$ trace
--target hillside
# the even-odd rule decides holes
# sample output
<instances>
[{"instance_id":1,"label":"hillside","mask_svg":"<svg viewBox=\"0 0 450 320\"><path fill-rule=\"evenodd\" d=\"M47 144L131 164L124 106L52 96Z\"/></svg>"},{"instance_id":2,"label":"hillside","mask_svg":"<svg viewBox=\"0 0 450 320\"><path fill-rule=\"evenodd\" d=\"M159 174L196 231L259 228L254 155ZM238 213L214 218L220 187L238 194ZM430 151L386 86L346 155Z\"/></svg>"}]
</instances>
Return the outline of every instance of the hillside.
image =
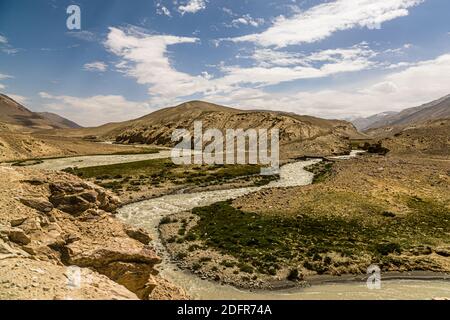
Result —
<instances>
[{"instance_id":1,"label":"hillside","mask_svg":"<svg viewBox=\"0 0 450 320\"><path fill-rule=\"evenodd\" d=\"M441 120L432 120L416 125L408 127L390 137L385 138L382 142L383 146L390 150L392 154L416 154L437 157L446 157L450 156L450 119L443 119Z\"/></svg>"},{"instance_id":2,"label":"hillside","mask_svg":"<svg viewBox=\"0 0 450 320\"><path fill-rule=\"evenodd\" d=\"M373 115L365 118L361 117L360 117L348 120L353 123L358 130L363 131L368 128L375 123L380 121L389 116L397 114L397 112L393 112L387 111L389 112L385 112Z\"/></svg>"},{"instance_id":3,"label":"hillside","mask_svg":"<svg viewBox=\"0 0 450 320\"><path fill-rule=\"evenodd\" d=\"M410 125L422 123L432 120L450 118L450 95L446 96L426 104L416 107L406 109L400 112L395 113L389 112L383 113L366 118L359 118L352 121L355 126L360 130L364 130L369 134L373 136L379 136L398 133L401 129Z\"/></svg>"},{"instance_id":4,"label":"hillside","mask_svg":"<svg viewBox=\"0 0 450 320\"><path fill-rule=\"evenodd\" d=\"M0 94L0 122L2 122L10 125L24 127L31 130L54 129L76 128L80 128L80 126L71 121L52 113L37 113L31 111L19 103L6 95Z\"/></svg>"},{"instance_id":5,"label":"hillside","mask_svg":"<svg viewBox=\"0 0 450 320\"><path fill-rule=\"evenodd\" d=\"M81 126L74 122L58 115L58 114L47 112L38 112L37 114L44 118L48 120L55 125L61 128L81 128Z\"/></svg>"},{"instance_id":6,"label":"hillside","mask_svg":"<svg viewBox=\"0 0 450 320\"><path fill-rule=\"evenodd\" d=\"M353 125L345 121L333 120L328 120L312 117L272 111L257 111L241 110L200 101L192 101L173 107L162 109L138 119L121 123L111 124L95 128L75 130L71 133L95 135L105 139L113 139L120 143L133 143L152 144L170 147L175 144L171 141L172 132L178 128L184 128L192 130L195 121L202 121L204 130L211 128L216 128L222 131L229 129L253 129L264 128L269 129L276 128L280 129L280 143L282 155L286 158L308 155L323 155L338 154L348 152L350 147L348 138L360 136Z\"/></svg>"}]
</instances>

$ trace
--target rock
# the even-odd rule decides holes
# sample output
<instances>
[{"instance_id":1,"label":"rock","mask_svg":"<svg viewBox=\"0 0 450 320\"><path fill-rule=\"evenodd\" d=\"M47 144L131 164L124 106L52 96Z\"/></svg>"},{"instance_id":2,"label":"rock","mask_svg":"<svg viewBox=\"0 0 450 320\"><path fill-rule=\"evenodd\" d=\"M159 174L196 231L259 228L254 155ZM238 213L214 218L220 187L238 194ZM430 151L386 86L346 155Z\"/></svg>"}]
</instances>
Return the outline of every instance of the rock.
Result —
<instances>
[{"instance_id":1,"label":"rock","mask_svg":"<svg viewBox=\"0 0 450 320\"><path fill-rule=\"evenodd\" d=\"M18 228L13 228L8 232L8 236L9 240L15 243L22 245L26 245L30 243L31 242L31 238L27 235L24 232L24 231Z\"/></svg>"},{"instance_id":2,"label":"rock","mask_svg":"<svg viewBox=\"0 0 450 320\"><path fill-rule=\"evenodd\" d=\"M92 203L76 195L69 195L61 194L63 195L51 196L50 199L51 203L58 209L62 211L70 214L76 216L80 215L87 210L95 206L95 203Z\"/></svg>"},{"instance_id":3,"label":"rock","mask_svg":"<svg viewBox=\"0 0 450 320\"><path fill-rule=\"evenodd\" d=\"M28 180L24 180L20 182L31 184L29 185L35 186L39 186L45 184L46 182L42 180L38 179L32 179Z\"/></svg>"},{"instance_id":4,"label":"rock","mask_svg":"<svg viewBox=\"0 0 450 320\"><path fill-rule=\"evenodd\" d=\"M37 199L19 198L20 202L25 205L41 212L47 213L53 210L54 207L53 204L43 199Z\"/></svg>"},{"instance_id":5,"label":"rock","mask_svg":"<svg viewBox=\"0 0 450 320\"><path fill-rule=\"evenodd\" d=\"M441 256L446 257L450 257L450 247L440 247L435 249L435 253Z\"/></svg>"},{"instance_id":6,"label":"rock","mask_svg":"<svg viewBox=\"0 0 450 320\"><path fill-rule=\"evenodd\" d=\"M0 239L0 260L10 257L14 257L21 256L28 257L28 254L24 251L20 249L16 248L13 248L11 245L4 241Z\"/></svg>"},{"instance_id":7,"label":"rock","mask_svg":"<svg viewBox=\"0 0 450 320\"><path fill-rule=\"evenodd\" d=\"M90 185L86 183L75 183L71 184L66 182L56 182L49 185L51 195L49 201L58 209L74 216L78 216L90 209L100 209L109 212L115 212L120 201L103 190Z\"/></svg>"},{"instance_id":8,"label":"rock","mask_svg":"<svg viewBox=\"0 0 450 320\"><path fill-rule=\"evenodd\" d=\"M23 217L21 218L17 218L10 221L11 227L17 227L23 224L27 219L27 217Z\"/></svg>"},{"instance_id":9,"label":"rock","mask_svg":"<svg viewBox=\"0 0 450 320\"><path fill-rule=\"evenodd\" d=\"M148 299L149 295L154 288L150 280L151 276L158 272L153 267L162 261L150 247L144 247L133 240L128 238L121 239L116 239L117 242L95 247L88 243L76 242L67 246L68 264L93 269L125 287L136 294L140 299Z\"/></svg>"},{"instance_id":10,"label":"rock","mask_svg":"<svg viewBox=\"0 0 450 320\"><path fill-rule=\"evenodd\" d=\"M136 240L144 244L144 245L148 245L150 243L151 239L151 238L146 231L140 228L136 228L129 226L125 226L124 229L125 233L131 238Z\"/></svg>"},{"instance_id":11,"label":"rock","mask_svg":"<svg viewBox=\"0 0 450 320\"><path fill-rule=\"evenodd\" d=\"M417 256L418 255L430 255L432 253L432 249L428 246L416 246L410 250L411 253Z\"/></svg>"}]
</instances>

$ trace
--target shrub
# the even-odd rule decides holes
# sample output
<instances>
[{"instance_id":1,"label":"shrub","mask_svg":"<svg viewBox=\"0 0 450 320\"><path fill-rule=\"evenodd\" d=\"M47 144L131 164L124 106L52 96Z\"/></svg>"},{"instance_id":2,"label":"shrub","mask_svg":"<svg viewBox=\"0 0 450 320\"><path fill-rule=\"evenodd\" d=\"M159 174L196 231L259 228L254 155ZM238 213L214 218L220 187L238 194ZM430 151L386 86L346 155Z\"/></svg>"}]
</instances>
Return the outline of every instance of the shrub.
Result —
<instances>
[{"instance_id":1,"label":"shrub","mask_svg":"<svg viewBox=\"0 0 450 320\"><path fill-rule=\"evenodd\" d=\"M288 277L287 275L287 280L292 281L298 281L300 277L299 277L300 275L298 269L291 269L289 272Z\"/></svg>"}]
</instances>

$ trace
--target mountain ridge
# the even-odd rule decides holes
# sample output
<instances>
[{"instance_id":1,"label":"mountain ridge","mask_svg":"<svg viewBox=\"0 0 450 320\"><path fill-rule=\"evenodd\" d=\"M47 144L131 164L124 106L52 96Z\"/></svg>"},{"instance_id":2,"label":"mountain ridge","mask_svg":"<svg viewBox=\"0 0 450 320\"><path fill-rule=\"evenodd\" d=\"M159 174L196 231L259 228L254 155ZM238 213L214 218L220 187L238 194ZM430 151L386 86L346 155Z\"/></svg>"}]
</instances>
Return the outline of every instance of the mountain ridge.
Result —
<instances>
[{"instance_id":1,"label":"mountain ridge","mask_svg":"<svg viewBox=\"0 0 450 320\"><path fill-rule=\"evenodd\" d=\"M386 112L378 114L365 118L359 118L352 120L352 121L359 130L370 132L378 131L382 129L389 129L403 128L409 125L423 123L430 120L433 120L450 118L450 94L419 106L408 108L398 112Z\"/></svg>"},{"instance_id":2,"label":"mountain ridge","mask_svg":"<svg viewBox=\"0 0 450 320\"><path fill-rule=\"evenodd\" d=\"M32 130L59 129L70 129L80 128L82 127L72 121L62 117L54 113L46 112L33 112L15 100L8 96L0 93L0 122L11 125Z\"/></svg>"}]
</instances>

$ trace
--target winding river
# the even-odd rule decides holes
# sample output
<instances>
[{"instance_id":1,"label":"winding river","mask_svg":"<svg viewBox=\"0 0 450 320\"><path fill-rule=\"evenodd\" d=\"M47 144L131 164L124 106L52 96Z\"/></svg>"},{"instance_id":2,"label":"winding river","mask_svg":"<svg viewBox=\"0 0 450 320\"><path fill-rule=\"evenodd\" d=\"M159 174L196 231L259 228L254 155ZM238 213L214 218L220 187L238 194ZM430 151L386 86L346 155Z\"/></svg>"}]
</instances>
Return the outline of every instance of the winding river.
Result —
<instances>
[{"instance_id":1,"label":"winding river","mask_svg":"<svg viewBox=\"0 0 450 320\"><path fill-rule=\"evenodd\" d=\"M428 299L435 297L450 297L450 282L441 280L428 281L422 280L391 280L382 282L382 288L378 290L369 290L364 281L354 281L327 283L304 288L270 291L253 291L241 290L233 287L202 279L188 271L180 270L171 260L159 238L158 225L163 217L176 213L192 209L199 206L204 206L229 199L233 199L266 188L279 187L302 186L312 184L313 174L303 169L308 166L321 160L309 160L288 164L282 167L280 173L280 179L262 187L252 187L227 190L199 192L200 193L169 195L128 205L120 209L118 217L126 223L138 227L144 228L151 234L156 251L163 259L159 269L162 276L181 287L194 299L225 300L241 299L272 300L281 299L285 300L340 299ZM338 159L348 159L357 155L360 151L353 151L350 156L334 157Z\"/></svg>"},{"instance_id":2,"label":"winding river","mask_svg":"<svg viewBox=\"0 0 450 320\"><path fill-rule=\"evenodd\" d=\"M128 224L144 228L151 234L156 251L163 259L159 269L162 276L181 287L194 299L221 299L228 300L239 299L272 300L281 299L285 300L338 299L428 299L435 297L450 297L450 282L441 280L428 281L424 280L396 280L382 281L382 288L378 290L369 290L364 281L332 282L309 287L272 291L253 291L241 290L233 287L202 279L187 271L180 270L171 260L159 238L158 227L160 220L165 216L197 207L209 205L216 202L239 197L265 188L278 187L301 186L311 184L314 175L303 168L321 160L311 160L292 163L282 167L280 173L280 180L271 182L268 186L215 191L210 191L188 194L169 195L154 199L128 205L120 209L118 217ZM55 159L49 159L33 167L41 169L59 170L69 167L85 167L160 158L168 158L171 152L163 151L157 154L133 155L89 156ZM360 152L354 151L348 156L334 157L345 160L355 156Z\"/></svg>"}]
</instances>

